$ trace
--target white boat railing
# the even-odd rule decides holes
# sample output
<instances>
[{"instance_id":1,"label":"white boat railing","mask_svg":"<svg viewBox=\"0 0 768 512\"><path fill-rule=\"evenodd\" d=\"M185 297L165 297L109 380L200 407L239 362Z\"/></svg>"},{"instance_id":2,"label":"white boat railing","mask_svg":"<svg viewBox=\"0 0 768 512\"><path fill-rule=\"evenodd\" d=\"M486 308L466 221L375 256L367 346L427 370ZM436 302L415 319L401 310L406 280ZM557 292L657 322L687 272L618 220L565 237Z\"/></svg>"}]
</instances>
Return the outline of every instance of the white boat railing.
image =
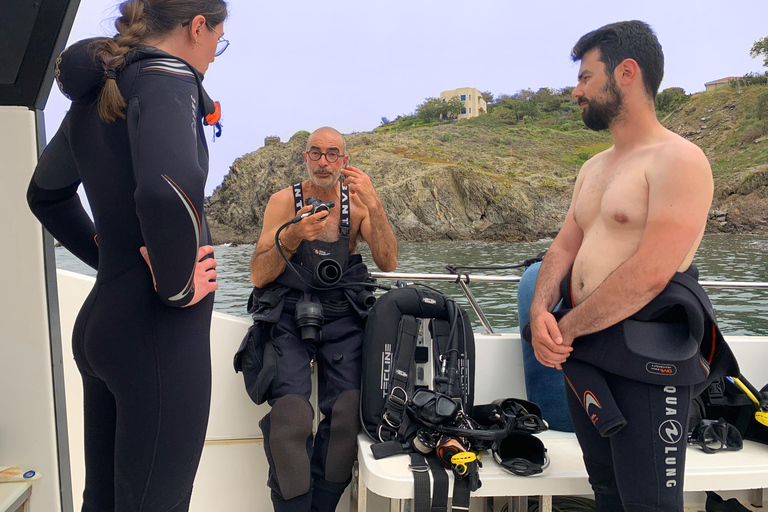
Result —
<instances>
[{"instance_id":1,"label":"white boat railing","mask_svg":"<svg viewBox=\"0 0 768 512\"><path fill-rule=\"evenodd\" d=\"M470 282L479 283L517 283L521 280L521 276L472 275L464 273L460 274L439 274L384 272L371 272L372 276L377 279L401 281L410 284L423 281L438 282L450 282L459 284L467 300L474 311L487 334L496 334L485 314L469 288ZM768 289L768 282L716 281L699 281L704 288L731 289Z\"/></svg>"}]
</instances>

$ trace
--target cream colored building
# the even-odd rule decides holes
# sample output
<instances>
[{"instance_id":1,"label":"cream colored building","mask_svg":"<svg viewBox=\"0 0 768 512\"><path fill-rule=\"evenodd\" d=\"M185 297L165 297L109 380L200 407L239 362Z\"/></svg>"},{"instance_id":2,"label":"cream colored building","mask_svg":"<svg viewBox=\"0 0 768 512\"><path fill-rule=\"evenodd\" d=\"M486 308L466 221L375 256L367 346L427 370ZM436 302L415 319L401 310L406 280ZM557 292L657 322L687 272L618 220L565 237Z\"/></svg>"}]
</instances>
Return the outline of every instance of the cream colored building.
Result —
<instances>
[{"instance_id":1,"label":"cream colored building","mask_svg":"<svg viewBox=\"0 0 768 512\"><path fill-rule=\"evenodd\" d=\"M465 107L462 112L458 117L460 119L465 119L478 116L487 112L487 105L478 89L466 87L445 91L440 93L440 98L443 102L447 101L456 96L460 98L464 103Z\"/></svg>"},{"instance_id":2,"label":"cream colored building","mask_svg":"<svg viewBox=\"0 0 768 512\"><path fill-rule=\"evenodd\" d=\"M721 79L705 83L705 90L706 92L715 90L729 86L731 81L739 79L741 77L727 77Z\"/></svg>"}]
</instances>

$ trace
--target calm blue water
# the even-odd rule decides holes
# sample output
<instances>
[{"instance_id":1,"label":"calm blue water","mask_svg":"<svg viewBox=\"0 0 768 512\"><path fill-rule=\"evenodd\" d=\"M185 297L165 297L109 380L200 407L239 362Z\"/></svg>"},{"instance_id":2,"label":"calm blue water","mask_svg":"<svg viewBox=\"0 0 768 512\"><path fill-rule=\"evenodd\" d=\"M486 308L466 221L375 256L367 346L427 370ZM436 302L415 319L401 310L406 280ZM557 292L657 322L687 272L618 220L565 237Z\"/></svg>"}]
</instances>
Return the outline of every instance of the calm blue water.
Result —
<instances>
[{"instance_id":1,"label":"calm blue water","mask_svg":"<svg viewBox=\"0 0 768 512\"><path fill-rule=\"evenodd\" d=\"M401 244L398 271L417 273L446 273L445 265L492 266L508 266L518 264L547 248L551 240L528 243L442 242L406 242ZM700 269L701 280L768 281L768 237L745 235L706 235L694 261ZM722 331L730 335L768 335L768 290L709 290ZM217 246L215 252L220 289L216 293L216 311L246 317L245 304L251 289L249 278L249 263L254 245L242 245L237 247ZM502 284L473 284L471 289L494 328L501 332L516 331L518 324L516 310L516 285ZM57 267L90 275L95 273L63 248L56 248ZM459 286L451 283L430 284L454 297L469 309ZM521 270L502 271L475 271L479 274L521 275ZM367 246L363 245L361 250L367 262L371 261ZM476 330L480 329L474 313L470 310Z\"/></svg>"}]
</instances>

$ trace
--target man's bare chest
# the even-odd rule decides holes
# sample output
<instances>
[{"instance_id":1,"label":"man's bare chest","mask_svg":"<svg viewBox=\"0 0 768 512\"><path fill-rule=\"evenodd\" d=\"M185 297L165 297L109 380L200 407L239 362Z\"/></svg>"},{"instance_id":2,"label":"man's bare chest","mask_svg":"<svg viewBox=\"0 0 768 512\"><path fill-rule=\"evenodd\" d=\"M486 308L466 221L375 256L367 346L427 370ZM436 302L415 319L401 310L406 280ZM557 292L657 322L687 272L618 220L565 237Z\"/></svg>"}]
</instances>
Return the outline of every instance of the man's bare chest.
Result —
<instances>
[{"instance_id":1,"label":"man's bare chest","mask_svg":"<svg viewBox=\"0 0 768 512\"><path fill-rule=\"evenodd\" d=\"M322 232L318 238L318 240L331 243L338 241L341 233L340 214L332 210ZM349 232L350 246L350 253L353 253L357 245L357 241L359 230L359 222L355 222L354 216L350 214L350 224L351 224Z\"/></svg>"},{"instance_id":2,"label":"man's bare chest","mask_svg":"<svg viewBox=\"0 0 768 512\"><path fill-rule=\"evenodd\" d=\"M626 165L601 168L590 174L585 179L575 205L574 214L576 221L585 232L597 224L605 227L628 228L643 226L647 217L648 205L648 187L643 167L636 165Z\"/></svg>"}]
</instances>

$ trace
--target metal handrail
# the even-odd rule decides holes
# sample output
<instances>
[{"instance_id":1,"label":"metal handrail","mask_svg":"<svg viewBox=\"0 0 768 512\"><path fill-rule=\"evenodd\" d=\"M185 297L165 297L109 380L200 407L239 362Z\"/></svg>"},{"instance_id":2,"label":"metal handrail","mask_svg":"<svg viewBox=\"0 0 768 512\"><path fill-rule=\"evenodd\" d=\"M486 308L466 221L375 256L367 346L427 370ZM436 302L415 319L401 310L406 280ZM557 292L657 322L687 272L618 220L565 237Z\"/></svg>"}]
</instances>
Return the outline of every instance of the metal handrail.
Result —
<instances>
[{"instance_id":1,"label":"metal handrail","mask_svg":"<svg viewBox=\"0 0 768 512\"><path fill-rule=\"evenodd\" d=\"M402 273L394 272L371 272L372 277L379 279L404 281L410 283L420 281L451 282L460 284L465 296L478 317L487 334L496 334L494 330L469 288L469 283L518 283L522 278L518 276L495 276L489 275L447 274ZM727 289L768 289L768 283L762 282L716 281L699 281L701 286L710 288Z\"/></svg>"}]
</instances>

